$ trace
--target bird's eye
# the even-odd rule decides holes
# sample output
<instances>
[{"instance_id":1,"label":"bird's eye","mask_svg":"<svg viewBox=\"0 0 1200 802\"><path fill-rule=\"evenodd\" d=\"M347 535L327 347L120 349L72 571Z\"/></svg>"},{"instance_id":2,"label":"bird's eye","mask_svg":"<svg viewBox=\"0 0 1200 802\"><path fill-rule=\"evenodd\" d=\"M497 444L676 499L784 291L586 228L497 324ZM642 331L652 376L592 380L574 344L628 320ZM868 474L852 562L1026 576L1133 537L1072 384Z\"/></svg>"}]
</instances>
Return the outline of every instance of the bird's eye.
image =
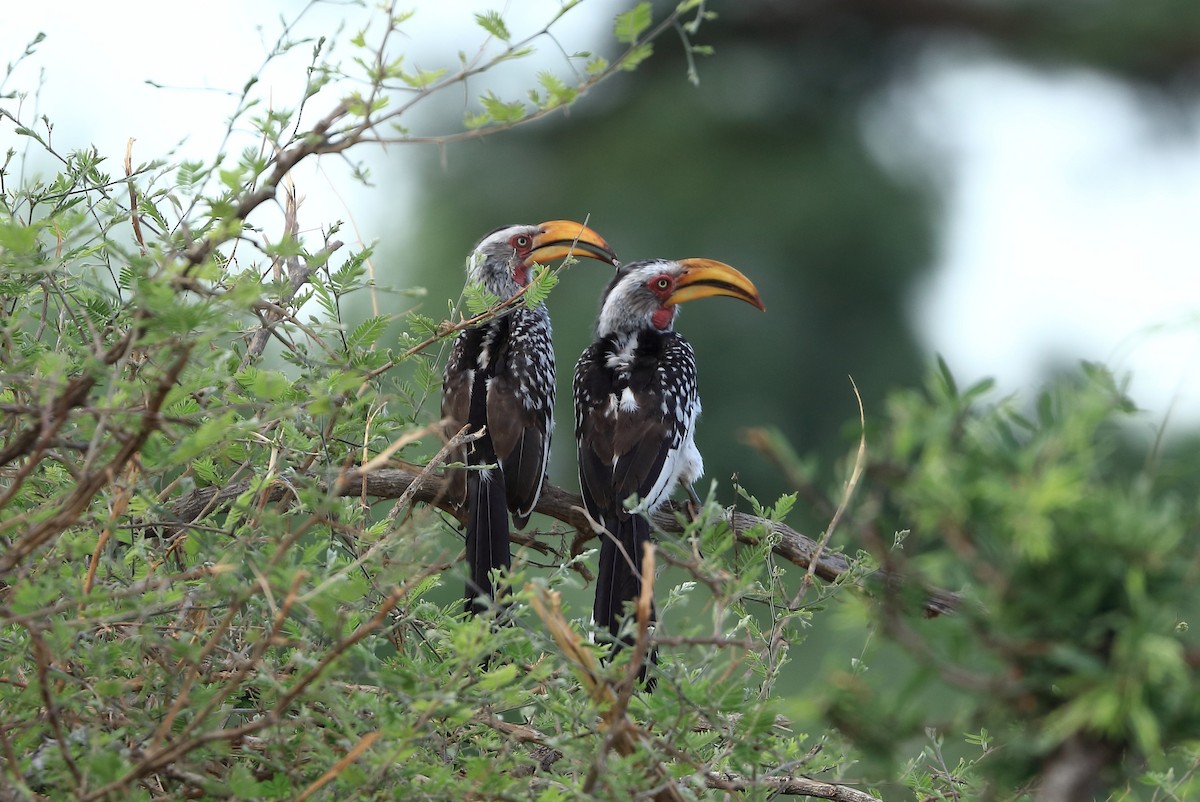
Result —
<instances>
[{"instance_id":1,"label":"bird's eye","mask_svg":"<svg viewBox=\"0 0 1200 802\"><path fill-rule=\"evenodd\" d=\"M523 250L528 248L532 245L531 240L528 236L522 235L518 235L511 241L516 248Z\"/></svg>"},{"instance_id":2,"label":"bird's eye","mask_svg":"<svg viewBox=\"0 0 1200 802\"><path fill-rule=\"evenodd\" d=\"M665 290L669 288L671 283L667 277L663 276L658 278L655 282L655 286L660 290Z\"/></svg>"}]
</instances>

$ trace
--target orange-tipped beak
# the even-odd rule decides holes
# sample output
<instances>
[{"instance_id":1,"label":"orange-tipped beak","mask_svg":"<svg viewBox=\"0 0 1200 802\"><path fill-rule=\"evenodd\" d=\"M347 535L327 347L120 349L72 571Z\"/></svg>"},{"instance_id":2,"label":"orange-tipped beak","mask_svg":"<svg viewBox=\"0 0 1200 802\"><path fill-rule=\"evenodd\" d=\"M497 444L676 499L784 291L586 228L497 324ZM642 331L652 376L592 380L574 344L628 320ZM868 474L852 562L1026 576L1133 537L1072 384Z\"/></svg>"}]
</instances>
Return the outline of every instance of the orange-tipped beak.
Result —
<instances>
[{"instance_id":1,"label":"orange-tipped beak","mask_svg":"<svg viewBox=\"0 0 1200 802\"><path fill-rule=\"evenodd\" d=\"M765 307L754 284L744 275L730 265L714 260L699 258L677 260L686 270L676 282L676 288L668 298L668 303L675 304L711 296L723 295L738 298L765 312Z\"/></svg>"},{"instance_id":2,"label":"orange-tipped beak","mask_svg":"<svg viewBox=\"0 0 1200 802\"><path fill-rule=\"evenodd\" d=\"M555 220L539 224L539 233L534 238L534 247L526 261L546 265L568 256L593 258L611 265L616 265L617 261L614 253L607 243L598 233L581 223L568 220Z\"/></svg>"}]
</instances>

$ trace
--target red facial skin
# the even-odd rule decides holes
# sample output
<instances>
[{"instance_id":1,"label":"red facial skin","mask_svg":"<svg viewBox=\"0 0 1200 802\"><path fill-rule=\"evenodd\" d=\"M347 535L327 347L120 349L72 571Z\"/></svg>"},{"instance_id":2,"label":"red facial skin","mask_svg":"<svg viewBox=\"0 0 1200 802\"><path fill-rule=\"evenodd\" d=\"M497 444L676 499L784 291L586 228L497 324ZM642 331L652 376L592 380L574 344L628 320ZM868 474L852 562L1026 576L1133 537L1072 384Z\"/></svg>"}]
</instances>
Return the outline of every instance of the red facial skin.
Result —
<instances>
[{"instance_id":1,"label":"red facial skin","mask_svg":"<svg viewBox=\"0 0 1200 802\"><path fill-rule=\"evenodd\" d=\"M519 259L517 266L514 272L514 280L522 287L528 285L530 277L527 260L532 251L534 241L527 235L518 235L510 238L509 243L514 249Z\"/></svg>"},{"instance_id":2,"label":"red facial skin","mask_svg":"<svg viewBox=\"0 0 1200 802\"><path fill-rule=\"evenodd\" d=\"M664 273L649 280L646 286L659 300L660 306L651 316L652 324L659 330L667 330L672 323L675 313L674 305L669 305L667 301L675 285L674 277Z\"/></svg>"}]
</instances>

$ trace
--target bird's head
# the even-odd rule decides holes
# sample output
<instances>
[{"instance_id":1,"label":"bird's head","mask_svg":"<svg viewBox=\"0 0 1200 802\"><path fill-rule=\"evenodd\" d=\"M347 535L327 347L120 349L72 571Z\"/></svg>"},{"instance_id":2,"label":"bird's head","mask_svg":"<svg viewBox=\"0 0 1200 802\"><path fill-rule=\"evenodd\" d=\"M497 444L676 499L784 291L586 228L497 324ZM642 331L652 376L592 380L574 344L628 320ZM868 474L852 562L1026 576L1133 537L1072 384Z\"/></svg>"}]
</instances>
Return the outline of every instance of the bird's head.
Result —
<instances>
[{"instance_id":1,"label":"bird's head","mask_svg":"<svg viewBox=\"0 0 1200 802\"><path fill-rule=\"evenodd\" d=\"M710 296L724 295L740 299L765 312L765 307L753 283L743 274L729 265L710 259L693 258L675 261L662 259L633 262L621 267L606 291L598 325L599 337L622 332L630 333L649 328L664 331L672 327L680 303Z\"/></svg>"},{"instance_id":2,"label":"bird's head","mask_svg":"<svg viewBox=\"0 0 1200 802\"><path fill-rule=\"evenodd\" d=\"M468 280L483 284L488 291L501 298L509 298L530 282L533 263L546 265L568 256L593 258L611 265L618 264L613 251L600 235L582 223L566 220L554 220L535 225L511 225L500 228L485 236L472 251L467 263Z\"/></svg>"}]
</instances>

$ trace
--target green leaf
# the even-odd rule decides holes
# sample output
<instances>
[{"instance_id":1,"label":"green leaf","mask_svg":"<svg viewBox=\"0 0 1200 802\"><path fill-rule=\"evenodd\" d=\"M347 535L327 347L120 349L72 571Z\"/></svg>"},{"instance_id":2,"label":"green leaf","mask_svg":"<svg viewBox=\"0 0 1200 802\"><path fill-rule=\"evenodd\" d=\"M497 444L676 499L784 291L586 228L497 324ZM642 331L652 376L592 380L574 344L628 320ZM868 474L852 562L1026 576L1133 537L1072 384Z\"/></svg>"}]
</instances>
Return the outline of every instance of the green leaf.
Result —
<instances>
[{"instance_id":1,"label":"green leaf","mask_svg":"<svg viewBox=\"0 0 1200 802\"><path fill-rule=\"evenodd\" d=\"M798 493L792 493L781 496L775 505L771 516L774 521L783 521L791 511L798 497Z\"/></svg>"},{"instance_id":2,"label":"green leaf","mask_svg":"<svg viewBox=\"0 0 1200 802\"><path fill-rule=\"evenodd\" d=\"M422 340L436 335L438 330L438 322L432 318L415 312L410 312L407 317L407 320L410 331Z\"/></svg>"},{"instance_id":3,"label":"green leaf","mask_svg":"<svg viewBox=\"0 0 1200 802\"><path fill-rule=\"evenodd\" d=\"M488 11L480 13L475 13L475 21L490 34L498 39L507 42L511 40L511 35L500 14L495 11Z\"/></svg>"},{"instance_id":4,"label":"green leaf","mask_svg":"<svg viewBox=\"0 0 1200 802\"><path fill-rule=\"evenodd\" d=\"M246 171L239 168L232 168L219 170L219 177L222 183L231 190L235 192L240 190L246 179Z\"/></svg>"},{"instance_id":5,"label":"green leaf","mask_svg":"<svg viewBox=\"0 0 1200 802\"><path fill-rule=\"evenodd\" d=\"M646 42L635 47L622 57L619 63L621 69L627 71L631 71L635 69L653 54L653 46L651 42Z\"/></svg>"},{"instance_id":6,"label":"green leaf","mask_svg":"<svg viewBox=\"0 0 1200 802\"><path fill-rule=\"evenodd\" d=\"M950 398L956 397L958 393L957 386L950 369L943 357L939 354L936 359L938 375L942 383L943 388Z\"/></svg>"},{"instance_id":7,"label":"green leaf","mask_svg":"<svg viewBox=\"0 0 1200 802\"><path fill-rule=\"evenodd\" d=\"M271 370L258 370L254 376L253 382L248 389L258 398L273 401L284 399L290 393L291 383L287 376L280 372Z\"/></svg>"},{"instance_id":8,"label":"green leaf","mask_svg":"<svg viewBox=\"0 0 1200 802\"><path fill-rule=\"evenodd\" d=\"M411 85L417 88L423 89L431 86L439 80L447 73L447 69L443 68L439 68L428 70L418 68L416 73L410 82Z\"/></svg>"},{"instance_id":9,"label":"green leaf","mask_svg":"<svg viewBox=\"0 0 1200 802\"><path fill-rule=\"evenodd\" d=\"M559 277L554 270L542 266L535 268L530 284L522 299L527 307L531 309L545 302L551 290L558 284Z\"/></svg>"},{"instance_id":10,"label":"green leaf","mask_svg":"<svg viewBox=\"0 0 1200 802\"><path fill-rule=\"evenodd\" d=\"M177 180L182 187L192 187L203 181L207 176L208 172L205 168L203 163L199 161L182 161L177 172Z\"/></svg>"},{"instance_id":11,"label":"green leaf","mask_svg":"<svg viewBox=\"0 0 1200 802\"><path fill-rule=\"evenodd\" d=\"M471 112L464 113L464 126L469 129L479 129L489 124L492 120L491 116L486 111L473 113Z\"/></svg>"},{"instance_id":12,"label":"green leaf","mask_svg":"<svg viewBox=\"0 0 1200 802\"><path fill-rule=\"evenodd\" d=\"M470 315L477 315L485 312L500 303L501 299L484 288L482 284L470 284L464 290L464 300Z\"/></svg>"},{"instance_id":13,"label":"green leaf","mask_svg":"<svg viewBox=\"0 0 1200 802\"><path fill-rule=\"evenodd\" d=\"M599 75L609 68L609 61L603 57L597 56L588 60L585 67L585 71L588 76L595 76Z\"/></svg>"},{"instance_id":14,"label":"green leaf","mask_svg":"<svg viewBox=\"0 0 1200 802\"><path fill-rule=\"evenodd\" d=\"M491 91L480 97L480 103L493 122L500 124L509 124L517 122L524 118L526 114L526 107L523 101L503 102Z\"/></svg>"},{"instance_id":15,"label":"green leaf","mask_svg":"<svg viewBox=\"0 0 1200 802\"><path fill-rule=\"evenodd\" d=\"M368 347L374 345L378 339L385 331L389 322L389 317L380 315L368 318L356 327L349 335L347 343L350 348Z\"/></svg>"},{"instance_id":16,"label":"green leaf","mask_svg":"<svg viewBox=\"0 0 1200 802\"><path fill-rule=\"evenodd\" d=\"M648 2L641 2L631 10L617 15L614 26L614 34L619 42L631 44L635 43L639 37L652 24L652 4Z\"/></svg>"},{"instance_id":17,"label":"green leaf","mask_svg":"<svg viewBox=\"0 0 1200 802\"><path fill-rule=\"evenodd\" d=\"M191 464L193 471L201 481L210 486L215 486L221 484L220 479L217 473L214 462L210 457L205 456L193 460Z\"/></svg>"},{"instance_id":18,"label":"green leaf","mask_svg":"<svg viewBox=\"0 0 1200 802\"><path fill-rule=\"evenodd\" d=\"M437 370L432 360L428 359L418 359L415 363L415 367L414 380L419 388L427 393L431 393L437 390L441 384L441 376Z\"/></svg>"},{"instance_id":19,"label":"green leaf","mask_svg":"<svg viewBox=\"0 0 1200 802\"><path fill-rule=\"evenodd\" d=\"M578 93L576 89L567 85L560 79L551 73L545 71L538 73L538 81L546 91L546 99L537 105L544 109L553 108L564 105L568 105L576 99Z\"/></svg>"},{"instance_id":20,"label":"green leaf","mask_svg":"<svg viewBox=\"0 0 1200 802\"><path fill-rule=\"evenodd\" d=\"M487 691L494 691L511 684L517 677L517 666L510 663L492 669L485 674L481 679L479 683L480 688Z\"/></svg>"}]
</instances>

